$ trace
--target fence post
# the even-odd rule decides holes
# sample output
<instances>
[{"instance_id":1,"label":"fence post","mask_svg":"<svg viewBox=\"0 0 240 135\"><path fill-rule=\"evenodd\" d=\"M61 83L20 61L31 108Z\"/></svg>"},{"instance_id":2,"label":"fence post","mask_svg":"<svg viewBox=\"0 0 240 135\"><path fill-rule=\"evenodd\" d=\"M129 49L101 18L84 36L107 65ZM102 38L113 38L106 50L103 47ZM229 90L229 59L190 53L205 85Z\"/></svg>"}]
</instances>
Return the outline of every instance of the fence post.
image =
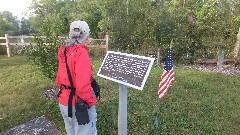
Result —
<instances>
[{"instance_id":1,"label":"fence post","mask_svg":"<svg viewBox=\"0 0 240 135\"><path fill-rule=\"evenodd\" d=\"M107 35L105 36L106 42L106 54L108 50L108 46L109 42L108 43L109 39L109 36Z\"/></svg>"},{"instance_id":2,"label":"fence post","mask_svg":"<svg viewBox=\"0 0 240 135\"><path fill-rule=\"evenodd\" d=\"M223 50L219 50L218 54L217 65L217 69L220 70L221 70L222 66L223 68L224 62L224 54Z\"/></svg>"},{"instance_id":3,"label":"fence post","mask_svg":"<svg viewBox=\"0 0 240 135\"><path fill-rule=\"evenodd\" d=\"M11 47L9 43L9 41L8 34L5 34L6 44L7 49L7 53L8 57L11 57Z\"/></svg>"}]
</instances>

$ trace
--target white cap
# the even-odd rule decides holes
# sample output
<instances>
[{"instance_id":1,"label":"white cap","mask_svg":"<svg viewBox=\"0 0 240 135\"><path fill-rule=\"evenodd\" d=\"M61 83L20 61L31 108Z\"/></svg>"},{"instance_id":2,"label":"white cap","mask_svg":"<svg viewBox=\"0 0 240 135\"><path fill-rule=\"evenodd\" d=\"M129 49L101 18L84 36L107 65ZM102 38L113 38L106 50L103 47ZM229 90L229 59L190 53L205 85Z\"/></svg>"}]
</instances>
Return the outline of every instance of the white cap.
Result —
<instances>
[{"instance_id":1,"label":"white cap","mask_svg":"<svg viewBox=\"0 0 240 135\"><path fill-rule=\"evenodd\" d=\"M79 38L85 40L89 34L90 32L90 30L88 24L84 21L77 20L79 21L75 21L71 23L70 28L70 32L69 34L70 38Z\"/></svg>"}]
</instances>

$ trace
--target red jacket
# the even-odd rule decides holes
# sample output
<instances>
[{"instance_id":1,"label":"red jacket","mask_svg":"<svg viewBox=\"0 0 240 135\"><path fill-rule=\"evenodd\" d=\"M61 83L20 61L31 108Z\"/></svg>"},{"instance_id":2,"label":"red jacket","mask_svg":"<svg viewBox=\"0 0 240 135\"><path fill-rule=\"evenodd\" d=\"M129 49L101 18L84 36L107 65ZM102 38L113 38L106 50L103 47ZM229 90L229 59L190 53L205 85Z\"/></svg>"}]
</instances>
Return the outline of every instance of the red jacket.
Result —
<instances>
[{"instance_id":1,"label":"red jacket","mask_svg":"<svg viewBox=\"0 0 240 135\"><path fill-rule=\"evenodd\" d=\"M90 107L96 104L96 99L94 95L93 94L93 90L91 86L91 81L93 80L93 76L92 67L88 53L87 47L84 45L75 45L77 46L72 46L67 49L67 54L66 52L68 65L72 76L73 84L76 89L75 93L75 97L73 97L72 105L75 106L76 102L75 103L77 95L81 97L82 100L86 101L86 102L89 108ZM58 72L56 78L56 83L60 88L61 84L63 84L69 86L70 86L70 83L68 78L65 60L64 53L64 49L67 47L64 45L59 49L58 56ZM60 104L62 104L66 106L68 106L68 100L70 92L70 90L68 89L63 88L61 94L58 99Z\"/></svg>"}]
</instances>

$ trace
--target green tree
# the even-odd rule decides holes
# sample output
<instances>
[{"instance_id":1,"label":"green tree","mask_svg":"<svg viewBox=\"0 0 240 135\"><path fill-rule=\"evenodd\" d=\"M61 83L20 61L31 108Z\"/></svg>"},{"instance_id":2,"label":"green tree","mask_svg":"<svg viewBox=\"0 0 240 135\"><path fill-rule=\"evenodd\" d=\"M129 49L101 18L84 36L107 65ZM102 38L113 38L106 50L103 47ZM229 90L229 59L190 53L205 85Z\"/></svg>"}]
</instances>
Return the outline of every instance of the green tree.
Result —
<instances>
[{"instance_id":1,"label":"green tree","mask_svg":"<svg viewBox=\"0 0 240 135\"><path fill-rule=\"evenodd\" d=\"M20 22L20 29L19 34L22 35L29 35L30 26L27 19L26 18L22 18Z\"/></svg>"},{"instance_id":2,"label":"green tree","mask_svg":"<svg viewBox=\"0 0 240 135\"><path fill-rule=\"evenodd\" d=\"M0 33L3 37L5 35L3 34L16 35L17 35L19 31L19 27L17 17L14 17L11 12L7 11L4 11L0 12L0 32L2 33Z\"/></svg>"},{"instance_id":3,"label":"green tree","mask_svg":"<svg viewBox=\"0 0 240 135\"><path fill-rule=\"evenodd\" d=\"M31 8L32 9L34 10L35 16L31 18L30 24L41 34L46 35L51 31L56 34L60 35L63 34L67 34L69 30L69 26L72 21L79 20L84 20L90 25L91 31L91 36L96 37L99 35L100 30L98 27L98 23L101 19L101 12L98 5L100 1L94 0L87 0L69 1L47 0L42 0L38 1L33 1ZM46 23L51 26L46 28L45 25Z\"/></svg>"}]
</instances>

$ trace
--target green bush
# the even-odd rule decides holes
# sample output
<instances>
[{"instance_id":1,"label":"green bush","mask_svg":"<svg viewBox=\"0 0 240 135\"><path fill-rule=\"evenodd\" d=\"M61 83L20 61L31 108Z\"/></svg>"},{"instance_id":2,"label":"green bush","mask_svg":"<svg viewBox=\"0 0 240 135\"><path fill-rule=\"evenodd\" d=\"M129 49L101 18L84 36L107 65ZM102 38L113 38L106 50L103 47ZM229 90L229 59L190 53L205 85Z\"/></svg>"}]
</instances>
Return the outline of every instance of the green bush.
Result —
<instances>
[{"instance_id":1,"label":"green bush","mask_svg":"<svg viewBox=\"0 0 240 135\"><path fill-rule=\"evenodd\" d=\"M27 46L23 52L29 56L29 57L33 62L33 64L37 65L37 66L47 78L53 80L55 79L58 66L58 51L59 47L63 44L63 40L59 40L58 36L49 36L44 39L40 37L36 36L35 39L35 43L38 45L32 45L28 47Z\"/></svg>"},{"instance_id":2,"label":"green bush","mask_svg":"<svg viewBox=\"0 0 240 135\"><path fill-rule=\"evenodd\" d=\"M29 56L30 60L32 60L33 64L37 66L43 74L45 76L51 80L54 81L55 79L58 66L58 50L63 43L63 40L61 40L57 37L60 35L60 31L58 31L64 27L64 26L55 27L53 28L51 24L51 20L47 19L41 25L41 34L46 35L46 38L42 38L40 37L41 36L35 35L34 42L37 45L32 45L24 48L23 53Z\"/></svg>"},{"instance_id":3,"label":"green bush","mask_svg":"<svg viewBox=\"0 0 240 135\"><path fill-rule=\"evenodd\" d=\"M0 45L0 55L6 55L7 53L7 51L6 46L4 46Z\"/></svg>"}]
</instances>

